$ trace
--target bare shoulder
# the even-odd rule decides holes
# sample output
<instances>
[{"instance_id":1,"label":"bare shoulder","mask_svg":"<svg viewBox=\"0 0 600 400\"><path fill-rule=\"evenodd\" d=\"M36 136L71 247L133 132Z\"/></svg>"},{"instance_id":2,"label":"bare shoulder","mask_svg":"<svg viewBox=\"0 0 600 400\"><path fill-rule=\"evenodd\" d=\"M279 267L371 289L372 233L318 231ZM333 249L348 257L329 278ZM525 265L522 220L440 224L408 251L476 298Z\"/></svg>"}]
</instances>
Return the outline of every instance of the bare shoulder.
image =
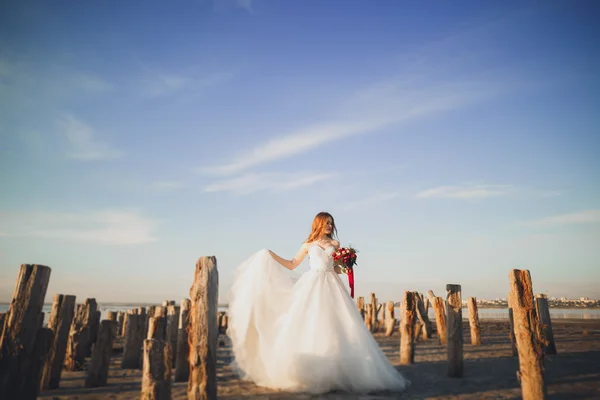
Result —
<instances>
[{"instance_id":1,"label":"bare shoulder","mask_svg":"<svg viewBox=\"0 0 600 400\"><path fill-rule=\"evenodd\" d=\"M331 242L332 246L333 246L337 249L339 249L340 245L339 241L337 240L332 240Z\"/></svg>"}]
</instances>

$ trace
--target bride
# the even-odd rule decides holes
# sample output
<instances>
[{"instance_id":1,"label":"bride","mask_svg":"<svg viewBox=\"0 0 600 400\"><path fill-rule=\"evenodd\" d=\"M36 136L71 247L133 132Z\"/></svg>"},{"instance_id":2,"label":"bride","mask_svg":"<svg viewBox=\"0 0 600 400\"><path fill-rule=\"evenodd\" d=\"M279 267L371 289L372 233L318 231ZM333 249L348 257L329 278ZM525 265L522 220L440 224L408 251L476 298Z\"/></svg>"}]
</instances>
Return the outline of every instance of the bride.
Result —
<instances>
[{"instance_id":1,"label":"bride","mask_svg":"<svg viewBox=\"0 0 600 400\"><path fill-rule=\"evenodd\" d=\"M227 333L231 340L234 357L233 367L240 376L261 386L292 391L322 393L335 390L364 393L388 390L401 392L408 386L408 382L390 363L367 328L358 310L338 275L342 271L333 265L332 255L339 246L339 242L333 239L337 231L333 218L329 213L321 212L314 219L311 233L292 260L286 260L269 250L260 250L242 263L235 272L234 282L229 294L229 324ZM281 266L293 271L307 255L309 259L309 271L303 274L295 283Z\"/></svg>"}]
</instances>

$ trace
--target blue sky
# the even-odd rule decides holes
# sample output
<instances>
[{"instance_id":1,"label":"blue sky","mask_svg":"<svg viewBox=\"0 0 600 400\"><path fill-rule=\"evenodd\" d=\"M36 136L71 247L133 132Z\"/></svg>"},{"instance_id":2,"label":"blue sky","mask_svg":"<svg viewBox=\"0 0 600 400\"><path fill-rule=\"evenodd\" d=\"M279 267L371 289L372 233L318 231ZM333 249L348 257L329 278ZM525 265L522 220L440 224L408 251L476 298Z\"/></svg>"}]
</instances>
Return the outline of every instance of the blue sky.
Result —
<instances>
[{"instance_id":1,"label":"blue sky","mask_svg":"<svg viewBox=\"0 0 600 400\"><path fill-rule=\"evenodd\" d=\"M313 216L322 209L334 214L342 244L352 243L360 252L356 274L357 296L374 291L381 300L400 300L403 290L433 291L443 296L446 283L462 283L464 297L505 298L510 268L530 269L536 291L555 296L600 296L600 112L600 50L597 43L599 7L595 1L474 2L198 0L177 2L63 1L4 2L0 14L0 258L0 301L9 301L20 263L39 263L53 267L47 301L56 293L74 294L81 300L154 302L188 297L196 259L203 255L217 255L222 295L226 294L234 268L255 251L266 247L290 259L308 234ZM306 261L296 272L306 271Z\"/></svg>"}]
</instances>

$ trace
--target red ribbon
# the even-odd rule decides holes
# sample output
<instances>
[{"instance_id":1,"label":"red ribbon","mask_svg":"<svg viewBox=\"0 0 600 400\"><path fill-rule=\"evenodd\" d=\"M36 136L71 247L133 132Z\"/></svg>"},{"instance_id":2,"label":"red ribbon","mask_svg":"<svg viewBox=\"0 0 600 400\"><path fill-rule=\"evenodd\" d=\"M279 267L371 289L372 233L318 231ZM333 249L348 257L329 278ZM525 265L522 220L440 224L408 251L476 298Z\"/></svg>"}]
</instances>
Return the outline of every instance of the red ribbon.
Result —
<instances>
[{"instance_id":1,"label":"red ribbon","mask_svg":"<svg viewBox=\"0 0 600 400\"><path fill-rule=\"evenodd\" d=\"M354 298L354 275L353 270L354 269L350 268L347 275L348 275L348 280L350 288L351 293L350 293L352 298Z\"/></svg>"}]
</instances>

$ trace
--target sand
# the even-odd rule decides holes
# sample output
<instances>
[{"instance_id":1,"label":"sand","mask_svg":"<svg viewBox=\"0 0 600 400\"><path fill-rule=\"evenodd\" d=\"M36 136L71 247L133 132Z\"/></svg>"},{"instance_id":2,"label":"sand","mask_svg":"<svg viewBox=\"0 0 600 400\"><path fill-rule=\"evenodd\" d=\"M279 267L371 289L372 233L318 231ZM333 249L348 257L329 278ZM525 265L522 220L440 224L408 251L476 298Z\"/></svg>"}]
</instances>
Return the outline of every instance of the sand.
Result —
<instances>
[{"instance_id":1,"label":"sand","mask_svg":"<svg viewBox=\"0 0 600 400\"><path fill-rule=\"evenodd\" d=\"M341 393L330 393L322 395L314 395L282 392L259 387L249 382L238 380L227 365L231 360L231 349L225 335L220 338L225 343L218 350L218 397L226 399L432 399L520 399L520 387L516 377L518 358L512 356L511 346L508 337L508 321L482 321L482 346L470 346L468 323L464 325L465 344L464 349L464 376L460 378L447 378L446 350L436 338L419 342L416 347L415 364L407 366L399 366L399 336L396 332L391 338L375 333L376 339L385 353L398 370L411 381L411 386L404 394L390 393L361 394ZM558 355L547 356L545 362L545 379L549 399L600 399L600 320L553 320L554 333ZM120 370L120 349L118 339L113 354L108 385L100 388L88 389L83 388L84 372L63 372L60 389L40 393L40 399L139 399L141 376L141 370ZM186 382L173 384L173 399L186 399Z\"/></svg>"}]
</instances>

